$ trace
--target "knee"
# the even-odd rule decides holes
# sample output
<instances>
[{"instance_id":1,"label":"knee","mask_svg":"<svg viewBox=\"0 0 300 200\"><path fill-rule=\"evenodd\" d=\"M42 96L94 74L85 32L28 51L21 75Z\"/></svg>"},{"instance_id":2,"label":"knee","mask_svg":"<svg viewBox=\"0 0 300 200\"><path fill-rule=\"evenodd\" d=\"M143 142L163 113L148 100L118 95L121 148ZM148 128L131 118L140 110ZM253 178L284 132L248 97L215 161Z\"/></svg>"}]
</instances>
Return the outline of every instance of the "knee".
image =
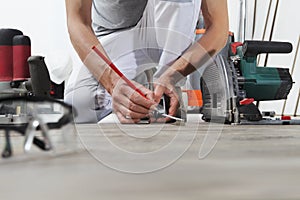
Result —
<instances>
[{"instance_id":1,"label":"knee","mask_svg":"<svg viewBox=\"0 0 300 200\"><path fill-rule=\"evenodd\" d=\"M97 112L96 112L95 108L95 104L94 95L89 91L85 88L78 88L66 94L65 93L64 101L69 104L73 106L75 109L77 114L74 119L76 123L94 123L98 122Z\"/></svg>"}]
</instances>

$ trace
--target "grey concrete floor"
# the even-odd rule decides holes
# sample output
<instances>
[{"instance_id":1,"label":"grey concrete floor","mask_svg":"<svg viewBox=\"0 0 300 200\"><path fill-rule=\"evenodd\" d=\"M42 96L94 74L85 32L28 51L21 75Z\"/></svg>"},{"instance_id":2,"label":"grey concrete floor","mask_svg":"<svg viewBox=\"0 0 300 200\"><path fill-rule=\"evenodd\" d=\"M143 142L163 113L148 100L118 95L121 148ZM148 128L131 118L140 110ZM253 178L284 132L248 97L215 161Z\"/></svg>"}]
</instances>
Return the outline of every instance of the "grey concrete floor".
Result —
<instances>
[{"instance_id":1,"label":"grey concrete floor","mask_svg":"<svg viewBox=\"0 0 300 200\"><path fill-rule=\"evenodd\" d=\"M0 161L0 200L30 199L41 199L45 200L61 199L65 200L70 199L76 200L83 199L93 200L100 199L161 199L165 200L190 199L262 199L300 199L300 126L293 125L287 126L269 125L249 126L218 125L191 121L184 126L172 125L144 125L96 124L76 125L76 129L79 134L80 147L77 152L54 157L40 155L35 158L21 160L15 159ZM202 157L199 159L199 151Z\"/></svg>"}]
</instances>

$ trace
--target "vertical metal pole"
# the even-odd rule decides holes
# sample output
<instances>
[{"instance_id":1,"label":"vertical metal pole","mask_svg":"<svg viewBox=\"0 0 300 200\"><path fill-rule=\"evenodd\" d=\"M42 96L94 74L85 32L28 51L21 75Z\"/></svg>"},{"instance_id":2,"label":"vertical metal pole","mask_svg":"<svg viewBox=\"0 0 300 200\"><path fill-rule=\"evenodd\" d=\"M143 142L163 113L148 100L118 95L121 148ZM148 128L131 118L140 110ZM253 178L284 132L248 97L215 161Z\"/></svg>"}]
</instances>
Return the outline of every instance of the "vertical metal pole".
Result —
<instances>
[{"instance_id":1,"label":"vertical metal pole","mask_svg":"<svg viewBox=\"0 0 300 200\"><path fill-rule=\"evenodd\" d=\"M297 45L295 54L293 64L291 70L291 76L293 76L297 60L299 51L300 41L300 36L299 34ZM282 111L282 114L283 116L286 108L287 100L285 100L284 103ZM298 97L298 101L296 106L295 113L297 112L297 109L299 101L299 95Z\"/></svg>"},{"instance_id":2,"label":"vertical metal pole","mask_svg":"<svg viewBox=\"0 0 300 200\"><path fill-rule=\"evenodd\" d=\"M239 27L238 40L239 42L243 42L245 40L246 32L246 18L247 4L245 0L240 0L240 6L239 23Z\"/></svg>"},{"instance_id":3,"label":"vertical metal pole","mask_svg":"<svg viewBox=\"0 0 300 200\"><path fill-rule=\"evenodd\" d=\"M2 157L4 158L8 158L12 156L12 147L10 139L10 131L7 129L5 129L5 138L6 142L5 147L2 153Z\"/></svg>"},{"instance_id":4,"label":"vertical metal pole","mask_svg":"<svg viewBox=\"0 0 300 200\"><path fill-rule=\"evenodd\" d=\"M281 116L284 116L284 113L286 108L287 100L285 100L284 103L282 110Z\"/></svg>"},{"instance_id":5,"label":"vertical metal pole","mask_svg":"<svg viewBox=\"0 0 300 200\"><path fill-rule=\"evenodd\" d=\"M294 113L294 117L298 116L297 115L297 112L299 104L300 98L300 89L299 89L297 101Z\"/></svg>"},{"instance_id":6,"label":"vertical metal pole","mask_svg":"<svg viewBox=\"0 0 300 200\"><path fill-rule=\"evenodd\" d=\"M263 33L262 40L266 39L265 38L267 28L269 19L270 17L270 13L273 0L270 0L267 13L265 24Z\"/></svg>"},{"instance_id":7,"label":"vertical metal pole","mask_svg":"<svg viewBox=\"0 0 300 200\"><path fill-rule=\"evenodd\" d=\"M274 12L272 24L269 38L269 41L272 41L275 25L278 9L279 4L279 0L277 0L276 3L275 11ZM269 5L269 7L267 19L264 32L263 38L264 40L264 34L265 36L268 21L270 12L270 8L272 7L270 7L272 4L272 0ZM269 55L267 52L264 64L264 67L266 67L268 62ZM257 105L258 108L260 103L259 101L258 101L256 105Z\"/></svg>"},{"instance_id":8,"label":"vertical metal pole","mask_svg":"<svg viewBox=\"0 0 300 200\"><path fill-rule=\"evenodd\" d=\"M253 17L252 30L252 39L254 39L255 32L256 26L256 19L257 15L256 17L257 13L257 0L255 0L254 3Z\"/></svg>"},{"instance_id":9,"label":"vertical metal pole","mask_svg":"<svg viewBox=\"0 0 300 200\"><path fill-rule=\"evenodd\" d=\"M293 64L291 71L292 76L293 75L295 68L298 55L299 51L300 43L300 36L299 34L298 41L297 45L294 59Z\"/></svg>"},{"instance_id":10,"label":"vertical metal pole","mask_svg":"<svg viewBox=\"0 0 300 200\"><path fill-rule=\"evenodd\" d=\"M277 16L279 5L279 0L277 0L276 3L275 11L274 12L273 19L272 23L271 30L269 38L269 41L272 41L273 37L274 30ZM269 56L269 54L266 54L266 56L264 65L266 68L268 60Z\"/></svg>"},{"instance_id":11,"label":"vertical metal pole","mask_svg":"<svg viewBox=\"0 0 300 200\"><path fill-rule=\"evenodd\" d=\"M270 0L269 3L267 14L265 23L262 37L262 41L264 41L266 33L267 28L270 15L271 8L273 0ZM257 63L260 63L261 56L259 54Z\"/></svg>"}]
</instances>

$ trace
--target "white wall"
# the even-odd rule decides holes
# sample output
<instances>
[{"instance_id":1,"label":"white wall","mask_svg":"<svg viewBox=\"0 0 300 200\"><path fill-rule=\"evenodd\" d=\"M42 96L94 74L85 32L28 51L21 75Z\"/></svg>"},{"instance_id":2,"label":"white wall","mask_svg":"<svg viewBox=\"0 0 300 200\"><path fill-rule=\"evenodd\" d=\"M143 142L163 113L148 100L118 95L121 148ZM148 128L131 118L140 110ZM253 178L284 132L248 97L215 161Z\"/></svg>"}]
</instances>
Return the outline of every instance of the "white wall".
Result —
<instances>
[{"instance_id":1,"label":"white wall","mask_svg":"<svg viewBox=\"0 0 300 200\"><path fill-rule=\"evenodd\" d=\"M64 0L0 0L0 28L16 28L22 30L24 34L30 36L32 43L32 54L46 56L50 53L63 51L68 52L71 48L67 32ZM300 11L299 13L300 4L300 0L279 0L279 9L273 37L273 40L293 42L294 48L296 48L300 33L300 23L298 22L300 18ZM295 84L289 97L284 112L287 114L294 114L300 85L300 60L299 55L295 58L296 49L289 55L270 55L268 62L268 66L279 67L284 67L291 68L295 59L295 70L293 76ZM277 0L257 0L257 21L255 29L254 39L262 40L263 31L266 21L267 12L270 1L272 1L271 11L266 34L264 39L268 41L270 33L270 28L272 23L276 1ZM240 0L228 0L230 19L230 29L237 34L238 27L239 5ZM262 102L261 107L264 110L274 110L280 115L282 111L284 101L277 101L273 102ZM246 0L249 7L248 13L250 24L253 14L252 9L254 0ZM252 34L248 33L246 39L251 39ZM263 55L260 60L261 65L265 59ZM300 115L300 108L298 108L297 114Z\"/></svg>"},{"instance_id":2,"label":"white wall","mask_svg":"<svg viewBox=\"0 0 300 200\"><path fill-rule=\"evenodd\" d=\"M32 54L37 55L47 55L48 52L62 50L69 48L70 44L67 32L66 24L65 7L64 0L0 0L0 28L15 28L20 30L31 38L32 46Z\"/></svg>"}]
</instances>

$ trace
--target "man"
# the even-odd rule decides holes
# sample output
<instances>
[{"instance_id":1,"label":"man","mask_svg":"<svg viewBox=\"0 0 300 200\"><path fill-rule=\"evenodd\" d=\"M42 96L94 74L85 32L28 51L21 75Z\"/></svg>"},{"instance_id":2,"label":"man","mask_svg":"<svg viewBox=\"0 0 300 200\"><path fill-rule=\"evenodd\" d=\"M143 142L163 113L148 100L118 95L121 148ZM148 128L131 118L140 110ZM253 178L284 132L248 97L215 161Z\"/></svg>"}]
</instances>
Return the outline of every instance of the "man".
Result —
<instances>
[{"instance_id":1,"label":"man","mask_svg":"<svg viewBox=\"0 0 300 200\"><path fill-rule=\"evenodd\" d=\"M182 79L194 71L223 48L226 42L228 33L228 23L227 0L189 0L115 0L66 0L67 17L68 29L73 46L84 65L75 68L66 89L65 100L75 106L79 114L76 122L97 122L114 110L121 123L136 123L145 117L149 117L150 112L164 94L170 97L170 103L169 114L174 116L179 106L179 98L175 87L179 85ZM91 50L94 45L121 70L126 77L133 80L136 85L148 97L145 98L131 88L101 59ZM204 18L206 30L206 34L193 44L194 33L200 10ZM148 86L149 70L153 72L153 92Z\"/></svg>"}]
</instances>

